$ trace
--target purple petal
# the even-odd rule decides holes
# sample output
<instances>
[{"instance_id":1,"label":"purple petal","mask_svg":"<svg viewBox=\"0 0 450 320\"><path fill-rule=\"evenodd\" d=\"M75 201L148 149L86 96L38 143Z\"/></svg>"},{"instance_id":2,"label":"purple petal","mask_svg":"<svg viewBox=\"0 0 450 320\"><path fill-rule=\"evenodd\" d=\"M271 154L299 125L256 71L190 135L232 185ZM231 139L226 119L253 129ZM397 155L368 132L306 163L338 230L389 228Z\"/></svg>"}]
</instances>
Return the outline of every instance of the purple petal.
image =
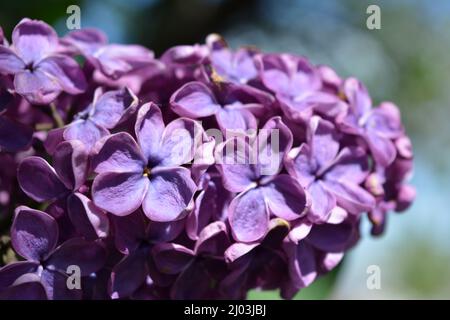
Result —
<instances>
[{"instance_id":1,"label":"purple petal","mask_svg":"<svg viewBox=\"0 0 450 320\"><path fill-rule=\"evenodd\" d=\"M107 92L100 96L94 103L94 112L91 117L92 121L93 121L98 125L108 129L112 129L120 120L124 113L127 108L132 107L137 105L137 98L129 89L125 88L125 89Z\"/></svg>"},{"instance_id":2,"label":"purple petal","mask_svg":"<svg viewBox=\"0 0 450 320\"><path fill-rule=\"evenodd\" d=\"M286 168L290 175L296 177L302 186L307 187L316 179L315 175L317 170L318 170L317 165L310 159L312 158L311 149L307 144L303 143L300 147L292 149L287 156L284 163Z\"/></svg>"},{"instance_id":3,"label":"purple petal","mask_svg":"<svg viewBox=\"0 0 450 320\"><path fill-rule=\"evenodd\" d=\"M166 274L178 274L183 271L194 258L194 252L184 246L172 243L162 243L158 244L153 248L152 253L156 267L162 272Z\"/></svg>"},{"instance_id":4,"label":"purple petal","mask_svg":"<svg viewBox=\"0 0 450 320\"><path fill-rule=\"evenodd\" d=\"M58 238L58 227L56 221L49 215L44 212L28 208L29 207L21 206L15 210L15 214L13 224L11 228L11 237L12 245L16 252L23 257L30 260L39 261L43 260L56 246Z\"/></svg>"},{"instance_id":5,"label":"purple petal","mask_svg":"<svg viewBox=\"0 0 450 320\"><path fill-rule=\"evenodd\" d=\"M61 86L54 78L47 74L43 70L37 69L32 72L28 71L22 71L16 74L14 80L14 85L16 92L26 98L30 103L35 104L48 104L54 100L58 96L62 90Z\"/></svg>"},{"instance_id":6,"label":"purple petal","mask_svg":"<svg viewBox=\"0 0 450 320\"><path fill-rule=\"evenodd\" d=\"M106 172L97 176L93 182L92 191L92 195L95 205L115 215L122 216L127 215L139 208L149 187L149 182L147 178L142 175L142 173L127 172L123 173L111 172Z\"/></svg>"},{"instance_id":7,"label":"purple petal","mask_svg":"<svg viewBox=\"0 0 450 320\"><path fill-rule=\"evenodd\" d=\"M251 186L259 177L257 172L256 161L251 162L254 157L253 150L244 140L237 137L235 137L218 145L215 152L216 160L216 166L221 174L223 180L223 184L226 189L232 192L240 192L245 190Z\"/></svg>"},{"instance_id":8,"label":"purple petal","mask_svg":"<svg viewBox=\"0 0 450 320\"><path fill-rule=\"evenodd\" d=\"M37 62L53 52L58 44L58 37L56 33L49 25L42 21L32 20L26 18L21 20L19 24L14 29L12 35L12 43L16 51L26 64Z\"/></svg>"},{"instance_id":9,"label":"purple petal","mask_svg":"<svg viewBox=\"0 0 450 320\"><path fill-rule=\"evenodd\" d=\"M27 282L23 282L19 284L10 287L4 291L0 293L0 299L3 300L47 300L46 292L42 284L38 281L31 281Z\"/></svg>"},{"instance_id":10,"label":"purple petal","mask_svg":"<svg viewBox=\"0 0 450 320\"><path fill-rule=\"evenodd\" d=\"M66 35L63 39L61 39L63 43L67 43L70 45L74 46L81 51L84 55L90 56L102 46L107 44L107 38L105 34L97 29L83 28L84 29L76 30L72 31Z\"/></svg>"},{"instance_id":11,"label":"purple petal","mask_svg":"<svg viewBox=\"0 0 450 320\"><path fill-rule=\"evenodd\" d=\"M129 45L111 44L102 47L93 54L95 62L104 74L111 78L116 79L128 73L139 70L152 64L154 64L153 53L146 48L138 45Z\"/></svg>"},{"instance_id":12,"label":"purple petal","mask_svg":"<svg viewBox=\"0 0 450 320\"><path fill-rule=\"evenodd\" d=\"M207 86L200 82L191 82L186 84L175 92L170 99L170 104L175 113L182 116L193 118L199 118L212 115L219 111L221 107L216 100L213 93Z\"/></svg>"},{"instance_id":13,"label":"purple petal","mask_svg":"<svg viewBox=\"0 0 450 320\"><path fill-rule=\"evenodd\" d=\"M145 280L148 274L148 268L147 264L148 254L148 250L138 250L123 258L112 270L110 284L110 294L113 299L122 298L126 298L135 292L141 285L145 283Z\"/></svg>"},{"instance_id":14,"label":"purple petal","mask_svg":"<svg viewBox=\"0 0 450 320\"><path fill-rule=\"evenodd\" d=\"M374 208L375 204L375 200L373 196L361 187L349 181L341 181L337 182L329 180L325 180L323 186L336 197L337 203L338 205L351 213L356 214L369 211Z\"/></svg>"},{"instance_id":15,"label":"purple petal","mask_svg":"<svg viewBox=\"0 0 450 320\"><path fill-rule=\"evenodd\" d=\"M17 176L21 188L28 196L39 202L55 199L63 195L69 191L60 180L55 171L45 160L39 157L32 156L23 160L19 166Z\"/></svg>"},{"instance_id":16,"label":"purple petal","mask_svg":"<svg viewBox=\"0 0 450 320\"><path fill-rule=\"evenodd\" d=\"M134 252L146 237L144 216L141 210L138 210L124 217L115 216L111 217L114 224L115 235L114 239L116 248L123 254L129 254L132 252Z\"/></svg>"},{"instance_id":17,"label":"purple petal","mask_svg":"<svg viewBox=\"0 0 450 320\"><path fill-rule=\"evenodd\" d=\"M358 119L362 117L369 112L372 106L372 102L367 90L363 84L354 78L350 78L344 81L344 92L347 99L351 107L353 112Z\"/></svg>"},{"instance_id":18,"label":"purple petal","mask_svg":"<svg viewBox=\"0 0 450 320\"><path fill-rule=\"evenodd\" d=\"M63 91L67 92L74 95L79 94L85 91L87 87L86 79L80 67L77 62L73 59L69 57L61 55L54 55L45 59L40 61L36 68L51 77L53 81L57 82L61 87Z\"/></svg>"},{"instance_id":19,"label":"purple petal","mask_svg":"<svg viewBox=\"0 0 450 320\"><path fill-rule=\"evenodd\" d=\"M400 137L403 133L403 128L401 123L400 112L397 106L392 103L388 102L382 102L378 108L372 110L370 115L365 124L368 130L372 130L376 132L381 136L386 138L393 139Z\"/></svg>"},{"instance_id":20,"label":"purple petal","mask_svg":"<svg viewBox=\"0 0 450 320\"><path fill-rule=\"evenodd\" d=\"M195 250L196 255L204 254L210 256L222 257L227 247L229 246L230 242L228 237L227 228L224 222L220 221L216 221L206 226L200 233L199 237L195 245Z\"/></svg>"},{"instance_id":21,"label":"purple petal","mask_svg":"<svg viewBox=\"0 0 450 320\"><path fill-rule=\"evenodd\" d=\"M164 129L164 124L160 108L154 103L151 102L144 105L139 109L135 126L135 133L137 137L137 140L144 154L145 158L155 161L159 158L160 145Z\"/></svg>"},{"instance_id":22,"label":"purple petal","mask_svg":"<svg viewBox=\"0 0 450 320\"><path fill-rule=\"evenodd\" d=\"M78 231L89 240L94 240L98 238L107 238L109 231L109 221L104 211L95 206L91 200L85 196L79 193L76 193L69 197L67 206L70 219L73 224Z\"/></svg>"},{"instance_id":23,"label":"purple petal","mask_svg":"<svg viewBox=\"0 0 450 320\"><path fill-rule=\"evenodd\" d=\"M269 214L262 191L258 188L252 189L242 193L232 200L229 207L229 220L234 238L238 241L247 242L257 241L263 237L268 230L269 218Z\"/></svg>"},{"instance_id":24,"label":"purple petal","mask_svg":"<svg viewBox=\"0 0 450 320\"><path fill-rule=\"evenodd\" d=\"M197 188L191 177L188 169L180 167L175 167L166 169L160 168L151 173L147 192L143 204L143 211L150 220L161 222L167 222L177 220L186 215L191 208L193 196Z\"/></svg>"},{"instance_id":25,"label":"purple petal","mask_svg":"<svg viewBox=\"0 0 450 320\"><path fill-rule=\"evenodd\" d=\"M81 276L87 276L101 269L104 265L106 261L107 255L106 251L103 246L99 243L79 238L73 238L66 241L55 250L46 262L48 268L51 266L57 268L55 269L65 273L67 269L70 265L76 265L80 268Z\"/></svg>"},{"instance_id":26,"label":"purple petal","mask_svg":"<svg viewBox=\"0 0 450 320\"><path fill-rule=\"evenodd\" d=\"M369 164L368 157L366 153L362 148L354 147L346 147L341 150L336 158L333 162L331 168L327 171L325 175L325 179L329 180L340 181L350 181L356 184L362 183L366 178L368 174Z\"/></svg>"},{"instance_id":27,"label":"purple petal","mask_svg":"<svg viewBox=\"0 0 450 320\"><path fill-rule=\"evenodd\" d=\"M297 290L308 286L316 279L317 275L317 268L315 260L315 253L313 248L309 244L304 241L300 241L297 245L289 242L286 246L286 250L289 260L289 273L294 286L298 289Z\"/></svg>"},{"instance_id":28,"label":"purple petal","mask_svg":"<svg viewBox=\"0 0 450 320\"><path fill-rule=\"evenodd\" d=\"M5 74L13 74L17 73L25 68L25 64L20 57L19 57L10 49L0 44L0 73Z\"/></svg>"},{"instance_id":29,"label":"purple petal","mask_svg":"<svg viewBox=\"0 0 450 320\"><path fill-rule=\"evenodd\" d=\"M258 163L261 169L261 174L266 175L275 175L281 168L282 163L286 153L291 149L293 140L292 134L290 130L283 122L280 117L273 117L267 121L263 128L259 131L258 140Z\"/></svg>"},{"instance_id":30,"label":"purple petal","mask_svg":"<svg viewBox=\"0 0 450 320\"><path fill-rule=\"evenodd\" d=\"M1 115L0 118L0 151L12 152L16 152L27 148L31 143L33 131L31 128L22 124L11 120L5 116Z\"/></svg>"},{"instance_id":31,"label":"purple petal","mask_svg":"<svg viewBox=\"0 0 450 320\"><path fill-rule=\"evenodd\" d=\"M89 151L93 148L97 141L109 134L108 130L102 127L97 125L89 119L87 120L76 120L66 127L64 131L63 136L65 140L80 140L86 147Z\"/></svg>"},{"instance_id":32,"label":"purple petal","mask_svg":"<svg viewBox=\"0 0 450 320\"><path fill-rule=\"evenodd\" d=\"M173 166L180 166L190 162L194 159L196 144L198 141L197 136L202 134L203 129L198 123L190 119L181 118L175 120L168 124L163 134L161 146L161 157L162 159L160 165L168 167Z\"/></svg>"},{"instance_id":33,"label":"purple petal","mask_svg":"<svg viewBox=\"0 0 450 320\"><path fill-rule=\"evenodd\" d=\"M170 242L176 239L182 232L185 228L185 219L178 220L169 222L161 222L151 221L148 223L146 232L147 234L147 239L153 243Z\"/></svg>"},{"instance_id":34,"label":"purple petal","mask_svg":"<svg viewBox=\"0 0 450 320\"><path fill-rule=\"evenodd\" d=\"M87 174L87 169L88 155L82 142L75 140L71 141L65 141L58 145L53 156L53 164L56 172L61 180L69 190L76 190L85 182Z\"/></svg>"},{"instance_id":35,"label":"purple petal","mask_svg":"<svg viewBox=\"0 0 450 320\"><path fill-rule=\"evenodd\" d=\"M239 134L243 135L247 134L249 130L257 128L257 122L255 116L247 109L241 104L236 103L232 105L228 105L224 108L221 108L216 114L216 119L220 129L227 136L232 132L236 132L233 134Z\"/></svg>"},{"instance_id":36,"label":"purple petal","mask_svg":"<svg viewBox=\"0 0 450 320\"><path fill-rule=\"evenodd\" d=\"M132 136L124 132L114 134L106 139L97 154L95 154L92 161L92 165L96 173L117 172L115 173L128 172L133 172L142 174L146 162L137 145Z\"/></svg>"},{"instance_id":37,"label":"purple petal","mask_svg":"<svg viewBox=\"0 0 450 320\"><path fill-rule=\"evenodd\" d=\"M336 200L333 194L328 191L323 185L322 181L318 181L311 184L308 189L307 189L311 197L311 208L308 217L312 222L317 223L322 223L328 220L333 208L336 206Z\"/></svg>"},{"instance_id":38,"label":"purple petal","mask_svg":"<svg viewBox=\"0 0 450 320\"><path fill-rule=\"evenodd\" d=\"M333 252L337 253L342 252L348 249L355 241L355 237L357 237L358 231L353 224L348 222L346 222L339 224L327 224L315 225L308 236L307 241L315 247L323 251L328 252Z\"/></svg>"},{"instance_id":39,"label":"purple petal","mask_svg":"<svg viewBox=\"0 0 450 320\"><path fill-rule=\"evenodd\" d=\"M6 288L10 286L21 276L25 274L34 272L38 268L39 264L35 262L25 261L19 261L17 262L10 263L4 266L0 270L0 288L2 289Z\"/></svg>"},{"instance_id":40,"label":"purple petal","mask_svg":"<svg viewBox=\"0 0 450 320\"><path fill-rule=\"evenodd\" d=\"M339 149L338 135L336 129L332 123L322 119L319 117L312 117L310 124L310 134L309 143L311 147L312 156L317 163L320 168L324 168L332 162L335 158L338 153Z\"/></svg>"},{"instance_id":41,"label":"purple petal","mask_svg":"<svg viewBox=\"0 0 450 320\"><path fill-rule=\"evenodd\" d=\"M367 142L374 158L377 163L384 167L388 166L395 160L396 154L396 149L394 143L389 139L380 136L374 131L369 131L366 136Z\"/></svg>"},{"instance_id":42,"label":"purple petal","mask_svg":"<svg viewBox=\"0 0 450 320\"><path fill-rule=\"evenodd\" d=\"M255 248L259 246L259 243L242 243L238 242L233 244L228 248L227 249L224 254L225 260L227 263L231 264L243 257L247 255Z\"/></svg>"},{"instance_id":43,"label":"purple petal","mask_svg":"<svg viewBox=\"0 0 450 320\"><path fill-rule=\"evenodd\" d=\"M294 225L289 233L289 239L296 244L297 244L302 240L307 237L312 227L312 223L308 221L304 221Z\"/></svg>"},{"instance_id":44,"label":"purple petal","mask_svg":"<svg viewBox=\"0 0 450 320\"><path fill-rule=\"evenodd\" d=\"M279 217L288 220L288 221L297 219L304 215L307 211L306 209L308 205L306 195L303 188L299 184L299 183L290 176L285 174L282 174L277 176L269 183L260 188L262 191L266 203L270 212Z\"/></svg>"}]
</instances>

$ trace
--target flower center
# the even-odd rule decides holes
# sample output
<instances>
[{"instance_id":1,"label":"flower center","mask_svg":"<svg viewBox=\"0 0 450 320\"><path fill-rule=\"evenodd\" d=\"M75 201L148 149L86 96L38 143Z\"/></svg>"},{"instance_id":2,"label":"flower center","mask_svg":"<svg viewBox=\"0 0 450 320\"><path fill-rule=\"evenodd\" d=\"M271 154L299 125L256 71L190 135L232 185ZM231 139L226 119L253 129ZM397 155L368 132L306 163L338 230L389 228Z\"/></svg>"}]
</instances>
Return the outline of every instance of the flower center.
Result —
<instances>
[{"instance_id":1,"label":"flower center","mask_svg":"<svg viewBox=\"0 0 450 320\"><path fill-rule=\"evenodd\" d=\"M148 177L151 173L151 169L149 167L145 167L143 171L143 175L144 177Z\"/></svg>"},{"instance_id":2,"label":"flower center","mask_svg":"<svg viewBox=\"0 0 450 320\"><path fill-rule=\"evenodd\" d=\"M25 70L29 70L27 71L33 72L35 70L34 66L32 62L28 63L25 67Z\"/></svg>"}]
</instances>

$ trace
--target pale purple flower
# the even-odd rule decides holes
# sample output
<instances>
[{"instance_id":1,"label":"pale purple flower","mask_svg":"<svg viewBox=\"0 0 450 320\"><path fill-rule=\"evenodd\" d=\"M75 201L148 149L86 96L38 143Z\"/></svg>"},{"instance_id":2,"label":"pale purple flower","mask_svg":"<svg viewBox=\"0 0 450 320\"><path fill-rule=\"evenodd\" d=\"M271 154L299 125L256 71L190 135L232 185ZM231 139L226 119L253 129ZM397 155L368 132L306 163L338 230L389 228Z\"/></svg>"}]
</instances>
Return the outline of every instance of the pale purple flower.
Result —
<instances>
[{"instance_id":1,"label":"pale purple flower","mask_svg":"<svg viewBox=\"0 0 450 320\"><path fill-rule=\"evenodd\" d=\"M72 31L61 40L71 49L83 55L99 72L112 79L116 80L123 76L148 67L160 67L160 63L154 59L154 53L143 46L135 45L109 44L106 35L99 30L86 28L86 29Z\"/></svg>"},{"instance_id":2,"label":"pale purple flower","mask_svg":"<svg viewBox=\"0 0 450 320\"><path fill-rule=\"evenodd\" d=\"M76 61L68 56L57 53L58 45L58 37L56 33L50 26L43 22L37 20L23 19L15 28L12 35L12 42L11 46L0 45L0 73L14 75L14 85L16 92L25 97L30 103L37 104L47 104L54 100L62 91L75 95L83 92L86 88L86 81L82 72Z\"/></svg>"},{"instance_id":3,"label":"pale purple flower","mask_svg":"<svg viewBox=\"0 0 450 320\"><path fill-rule=\"evenodd\" d=\"M265 86L274 93L279 102L284 114L289 118L298 121L308 121L315 110L325 114L330 114L335 116L341 112L343 107L337 96L321 90L322 84L320 74L316 68L312 66L306 58L287 54L261 54L257 59L262 81Z\"/></svg>"},{"instance_id":4,"label":"pale purple flower","mask_svg":"<svg viewBox=\"0 0 450 320\"><path fill-rule=\"evenodd\" d=\"M93 101L86 109L76 115L73 121L65 127L62 133L63 140L80 140L86 147L90 151L97 141L109 134L109 130L113 128L128 117L137 107L138 99L129 89L125 88L120 90L110 91L103 93L99 88L95 93Z\"/></svg>"},{"instance_id":5,"label":"pale purple flower","mask_svg":"<svg viewBox=\"0 0 450 320\"><path fill-rule=\"evenodd\" d=\"M192 209L193 197L197 187L191 176L190 171L181 165L192 162L199 142L198 137L202 135L202 130L198 123L192 120L183 118L175 120L165 126L162 117L161 110L155 104L151 103L141 107L138 114L135 129L137 143L130 134L123 132L114 134L105 140L98 153L93 160L94 169L98 174L93 183L93 199L96 205L113 214L121 216L129 214L139 208L142 204L143 210L147 217L154 221L166 222L181 219Z\"/></svg>"},{"instance_id":6,"label":"pale purple flower","mask_svg":"<svg viewBox=\"0 0 450 320\"><path fill-rule=\"evenodd\" d=\"M372 102L366 88L357 80L353 78L349 78L344 83L344 93L350 107L348 114L343 120L341 126L341 130L348 133L362 136L366 141L375 160L379 164L386 167L394 161L396 154L396 149L392 139L399 138L403 133L403 129L398 108L393 103L385 102L376 108L372 108Z\"/></svg>"},{"instance_id":7,"label":"pale purple flower","mask_svg":"<svg viewBox=\"0 0 450 320\"><path fill-rule=\"evenodd\" d=\"M257 121L255 115L263 115L273 103L273 98L263 91L247 86L242 86L229 83L221 83L212 89L202 82L194 81L186 84L176 91L171 97L170 102L173 111L177 113L178 115L195 119L211 116L215 116L218 126L225 134L229 131L236 131L245 133L250 129L256 129L257 125Z\"/></svg>"},{"instance_id":8,"label":"pale purple flower","mask_svg":"<svg viewBox=\"0 0 450 320\"><path fill-rule=\"evenodd\" d=\"M231 227L233 236L236 240L244 242L252 242L261 239L267 232L271 214L290 221L294 220L304 215L307 204L306 196L303 189L295 179L286 174L278 174L281 169L283 158L292 146L292 134L278 116L269 120L262 129L267 130L278 130L280 139L270 139L266 134L260 134L257 139L258 145L249 145L241 138L232 138L218 146L216 150L217 168L221 172L224 186L229 191L239 193L231 202L228 209L228 217ZM271 171L272 175L264 175L265 170ZM269 161L265 161L267 156L270 155ZM278 150L273 146L278 143Z\"/></svg>"},{"instance_id":9,"label":"pale purple flower","mask_svg":"<svg viewBox=\"0 0 450 320\"><path fill-rule=\"evenodd\" d=\"M254 59L255 54L257 53L255 49L245 48L240 48L234 52L230 49L228 47L223 38L216 34L212 34L207 37L206 42L210 50L209 59L214 72L225 81L240 84L245 84L258 77L259 74Z\"/></svg>"}]
</instances>

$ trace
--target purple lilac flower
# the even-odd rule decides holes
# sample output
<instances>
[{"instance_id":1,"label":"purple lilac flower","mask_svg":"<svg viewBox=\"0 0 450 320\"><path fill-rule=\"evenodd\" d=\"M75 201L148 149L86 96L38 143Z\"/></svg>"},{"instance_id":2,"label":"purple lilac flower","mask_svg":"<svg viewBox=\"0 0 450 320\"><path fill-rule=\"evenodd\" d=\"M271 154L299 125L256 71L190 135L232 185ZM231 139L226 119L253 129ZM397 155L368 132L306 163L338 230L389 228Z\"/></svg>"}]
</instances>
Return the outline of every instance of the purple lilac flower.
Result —
<instances>
[{"instance_id":1,"label":"purple lilac flower","mask_svg":"<svg viewBox=\"0 0 450 320\"><path fill-rule=\"evenodd\" d=\"M294 56L289 54L265 54L258 57L258 64L260 69L262 82L266 87L274 93L284 114L289 118L299 121L308 121L312 115L314 110L320 111L326 114L335 114L343 108L342 104L336 96L321 90L322 86L321 78L317 69L312 66L306 58Z\"/></svg>"},{"instance_id":2,"label":"purple lilac flower","mask_svg":"<svg viewBox=\"0 0 450 320\"><path fill-rule=\"evenodd\" d=\"M76 30L71 32L62 39L63 44L65 44L71 49L83 55L96 69L109 78L117 80L118 78L149 66L160 65L154 58L153 52L142 46L136 45L109 44L106 35L100 31L95 29L84 29L82 30Z\"/></svg>"},{"instance_id":3,"label":"purple lilac flower","mask_svg":"<svg viewBox=\"0 0 450 320\"><path fill-rule=\"evenodd\" d=\"M273 102L273 98L266 93L254 88L247 86L242 86L229 83L221 83L212 90L206 85L201 82L196 81L187 83L174 93L171 98L170 103L172 108L178 115L195 119L202 118L214 115L218 125L225 135L228 131L233 131L246 132L250 129L257 129L257 124L255 114L264 114L267 109Z\"/></svg>"},{"instance_id":4,"label":"purple lilac flower","mask_svg":"<svg viewBox=\"0 0 450 320\"><path fill-rule=\"evenodd\" d=\"M81 291L77 289L69 290L66 284L68 276L66 272L69 265L78 265L82 276L86 276L100 269L105 261L106 253L100 244L77 238L71 239L58 246L58 225L52 217L44 212L22 206L16 209L14 220L11 230L12 244L16 252L27 261L13 263L0 269L0 281L7 297L12 289L15 298L20 298L19 294L14 292L21 283L39 282L41 286L28 284L22 291L27 295L34 294L37 298L42 298L42 286L45 290L46 297L50 299L79 299ZM32 294L27 290L33 290Z\"/></svg>"},{"instance_id":5,"label":"purple lilac flower","mask_svg":"<svg viewBox=\"0 0 450 320\"><path fill-rule=\"evenodd\" d=\"M137 98L131 91L126 88L121 90L110 91L103 93L99 88L95 93L93 101L86 109L76 115L73 121L67 125L62 133L64 140L80 140L88 150L91 150L97 141L104 137L109 135L109 130L115 127L120 121L124 121L129 114L133 112L137 105Z\"/></svg>"},{"instance_id":6,"label":"purple lilac flower","mask_svg":"<svg viewBox=\"0 0 450 320\"><path fill-rule=\"evenodd\" d=\"M87 175L88 155L83 144L77 140L60 143L53 156L53 160L54 167L52 167L42 158L34 156L24 159L20 164L18 169L17 176L21 189L31 198L39 202L50 201L54 201L55 206L54 210L60 210L67 211L70 219L73 225L80 235L84 236L89 239L95 239L99 237L106 237L108 233L109 223L104 212L95 206L91 200L81 193L86 188L85 184Z\"/></svg>"},{"instance_id":7,"label":"purple lilac flower","mask_svg":"<svg viewBox=\"0 0 450 320\"><path fill-rule=\"evenodd\" d=\"M231 82L238 84L245 84L258 77L258 72L254 58L257 53L255 49L245 48L239 49L235 52L228 48L223 38L216 34L212 34L207 37L206 42L210 50L209 58L214 71L220 77L224 79L224 81Z\"/></svg>"},{"instance_id":8,"label":"purple lilac flower","mask_svg":"<svg viewBox=\"0 0 450 320\"><path fill-rule=\"evenodd\" d=\"M378 108L372 109L372 101L366 89L357 79L352 78L345 80L344 87L345 96L348 101L351 110L344 119L340 129L347 133L361 135L366 141L376 162L385 167L394 161L396 154L396 149L392 139L399 138L403 133L403 129L400 118L400 113L398 109L394 104L386 102L381 104Z\"/></svg>"},{"instance_id":9,"label":"purple lilac flower","mask_svg":"<svg viewBox=\"0 0 450 320\"><path fill-rule=\"evenodd\" d=\"M286 160L286 168L291 175L297 177L302 186L306 187L312 202L308 217L313 222L326 222L337 205L353 214L358 214L372 209L375 204L374 198L359 185L363 183L368 173L369 164L367 155L362 148L349 146L341 149L339 143L339 136L333 124L317 117L313 117L310 122L310 129L308 142L290 151Z\"/></svg>"},{"instance_id":10,"label":"purple lilac flower","mask_svg":"<svg viewBox=\"0 0 450 320\"><path fill-rule=\"evenodd\" d=\"M228 209L228 217L234 238L239 241L246 242L251 242L259 240L266 234L271 214L290 221L299 218L304 214L307 203L306 196L303 189L294 178L285 174L278 174L281 169L283 158L292 146L292 135L290 131L283 123L278 116L269 120L262 129L269 130L280 130L278 154L271 144L275 142L260 133L258 146L250 146L241 138L232 138L217 147L217 157L221 161L216 165L222 176L224 187L231 192L239 193L231 202ZM273 152L270 163L262 161L264 157ZM269 165L274 171L270 170L273 175L264 175L264 169L269 169ZM252 163L251 158L254 153L257 158L256 163ZM255 153L254 147L258 148Z\"/></svg>"},{"instance_id":11,"label":"purple lilac flower","mask_svg":"<svg viewBox=\"0 0 450 320\"><path fill-rule=\"evenodd\" d=\"M162 243L157 245L153 248L152 252L156 267L163 273L171 275L177 275L171 290L171 298L176 300L214 298L220 297L217 285L219 283L220 277L226 270L226 265L222 258L225 250L229 245L230 241L228 235L226 225L220 221L216 221L203 228L196 242L193 250L182 245L174 243Z\"/></svg>"},{"instance_id":12,"label":"purple lilac flower","mask_svg":"<svg viewBox=\"0 0 450 320\"><path fill-rule=\"evenodd\" d=\"M54 100L62 91L75 95L83 92L86 88L86 81L82 72L76 61L69 56L58 54L57 50L58 46L58 37L54 30L48 25L41 21L27 19L23 19L15 28L12 35L12 43L10 47L3 45L0 46L0 73L14 75L14 86L16 91L27 99L30 103L39 104L47 104Z\"/></svg>"},{"instance_id":13,"label":"purple lilac flower","mask_svg":"<svg viewBox=\"0 0 450 320\"><path fill-rule=\"evenodd\" d=\"M99 174L95 179L93 185L93 199L96 205L116 215L123 216L131 213L142 205L144 213L153 221L165 222L179 219L183 217L192 209L194 192L198 189L192 178L189 170L181 166L192 161L195 154L195 149L198 144L198 136L203 131L195 121L185 118L177 119L165 126L162 117L161 110L154 104L150 103L141 107L136 120L135 133L137 137L137 143L129 133L116 133L106 139L93 161L95 172Z\"/></svg>"},{"instance_id":14,"label":"purple lilac flower","mask_svg":"<svg viewBox=\"0 0 450 320\"><path fill-rule=\"evenodd\" d=\"M116 265L112 271L108 289L110 296L114 299L128 297L145 285L152 287L146 289L156 292L167 286L173 281L172 277L165 276L159 272L151 255L152 248L159 243L166 243L172 241L182 232L184 225L183 221L165 222L146 222L145 216L141 210L138 210L124 217L114 216L113 221L116 230L115 239L115 246L124 256Z\"/></svg>"},{"instance_id":15,"label":"purple lilac flower","mask_svg":"<svg viewBox=\"0 0 450 320\"><path fill-rule=\"evenodd\" d=\"M383 233L390 211L401 212L408 208L415 198L415 189L407 183L413 168L412 145L402 126L399 110L393 103L383 102L374 108L366 88L354 78L342 79L331 67L311 64L306 58L284 53L265 54L253 48L231 49L219 35L210 35L204 44L181 45L170 48L158 59L149 49L136 45L109 44L101 31L91 29L75 30L59 40L53 29L43 22L25 19L14 29L11 46L0 30L0 207L5 220L12 216L11 242L19 260L2 260L6 265L0 269L0 299L243 299L251 289L280 290L281 297L289 299L339 264L348 250L358 242L361 218L366 213L372 223L372 235ZM79 265L82 273L82 290L68 290L66 268L70 264ZM85 59L82 70L72 57L80 55ZM50 102L53 109L35 107ZM22 203L41 209L46 212L18 205Z\"/></svg>"}]
</instances>

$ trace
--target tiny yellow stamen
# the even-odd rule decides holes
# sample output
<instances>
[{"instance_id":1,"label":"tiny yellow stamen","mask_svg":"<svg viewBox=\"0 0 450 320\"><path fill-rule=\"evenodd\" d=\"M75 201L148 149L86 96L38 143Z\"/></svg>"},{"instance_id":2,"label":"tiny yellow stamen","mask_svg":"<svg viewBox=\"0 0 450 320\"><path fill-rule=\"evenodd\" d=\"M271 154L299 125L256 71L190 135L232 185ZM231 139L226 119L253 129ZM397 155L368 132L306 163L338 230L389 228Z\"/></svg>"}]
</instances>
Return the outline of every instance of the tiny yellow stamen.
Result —
<instances>
[{"instance_id":1,"label":"tiny yellow stamen","mask_svg":"<svg viewBox=\"0 0 450 320\"><path fill-rule=\"evenodd\" d=\"M147 167L145 167L143 172L143 176L146 177L148 177L151 173L151 169Z\"/></svg>"},{"instance_id":2,"label":"tiny yellow stamen","mask_svg":"<svg viewBox=\"0 0 450 320\"><path fill-rule=\"evenodd\" d=\"M217 73L217 71L213 68L211 68L211 78L214 83L218 85L225 82L225 79Z\"/></svg>"}]
</instances>

